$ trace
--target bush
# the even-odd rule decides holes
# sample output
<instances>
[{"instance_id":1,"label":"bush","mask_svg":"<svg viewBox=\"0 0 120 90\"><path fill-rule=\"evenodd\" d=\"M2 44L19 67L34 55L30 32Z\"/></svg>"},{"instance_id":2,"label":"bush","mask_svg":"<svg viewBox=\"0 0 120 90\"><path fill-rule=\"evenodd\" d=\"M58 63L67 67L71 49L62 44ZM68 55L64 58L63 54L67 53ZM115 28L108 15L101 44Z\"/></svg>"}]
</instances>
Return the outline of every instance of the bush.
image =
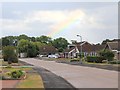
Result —
<instances>
[{"instance_id":1,"label":"bush","mask_svg":"<svg viewBox=\"0 0 120 90\"><path fill-rule=\"evenodd\" d=\"M17 70L13 71L7 74L10 76L12 77L10 78L19 79L24 73L21 71L23 70Z\"/></svg>"},{"instance_id":2,"label":"bush","mask_svg":"<svg viewBox=\"0 0 120 90\"><path fill-rule=\"evenodd\" d=\"M73 58L75 59L71 59L70 62L79 61L81 60L78 58Z\"/></svg>"},{"instance_id":3,"label":"bush","mask_svg":"<svg viewBox=\"0 0 120 90\"><path fill-rule=\"evenodd\" d=\"M87 58L87 62L93 62L98 63L102 63L103 59L102 57L94 56L88 56Z\"/></svg>"},{"instance_id":4,"label":"bush","mask_svg":"<svg viewBox=\"0 0 120 90\"><path fill-rule=\"evenodd\" d=\"M109 64L120 64L120 60L115 60L113 61L109 61Z\"/></svg>"},{"instance_id":5,"label":"bush","mask_svg":"<svg viewBox=\"0 0 120 90\"><path fill-rule=\"evenodd\" d=\"M105 51L103 50L99 52L99 55L109 61L112 61L114 57L114 53L112 51L106 50Z\"/></svg>"},{"instance_id":6,"label":"bush","mask_svg":"<svg viewBox=\"0 0 120 90\"><path fill-rule=\"evenodd\" d=\"M13 63L17 63L18 62L17 53L15 51L15 47L11 46L7 46L3 48L3 57L4 61L8 61L9 64Z\"/></svg>"}]
</instances>

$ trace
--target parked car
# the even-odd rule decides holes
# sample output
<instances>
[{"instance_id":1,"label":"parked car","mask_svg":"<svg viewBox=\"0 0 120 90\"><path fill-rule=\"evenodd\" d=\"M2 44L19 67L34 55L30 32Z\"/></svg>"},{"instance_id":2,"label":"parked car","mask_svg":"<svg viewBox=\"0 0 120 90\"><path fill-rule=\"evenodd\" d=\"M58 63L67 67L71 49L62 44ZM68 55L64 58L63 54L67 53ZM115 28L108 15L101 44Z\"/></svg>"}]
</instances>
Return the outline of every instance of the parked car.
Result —
<instances>
[{"instance_id":1,"label":"parked car","mask_svg":"<svg viewBox=\"0 0 120 90\"><path fill-rule=\"evenodd\" d=\"M39 57L47 57L47 55L39 55Z\"/></svg>"},{"instance_id":2,"label":"parked car","mask_svg":"<svg viewBox=\"0 0 120 90\"><path fill-rule=\"evenodd\" d=\"M48 58L58 58L58 56L56 55L48 55Z\"/></svg>"}]
</instances>

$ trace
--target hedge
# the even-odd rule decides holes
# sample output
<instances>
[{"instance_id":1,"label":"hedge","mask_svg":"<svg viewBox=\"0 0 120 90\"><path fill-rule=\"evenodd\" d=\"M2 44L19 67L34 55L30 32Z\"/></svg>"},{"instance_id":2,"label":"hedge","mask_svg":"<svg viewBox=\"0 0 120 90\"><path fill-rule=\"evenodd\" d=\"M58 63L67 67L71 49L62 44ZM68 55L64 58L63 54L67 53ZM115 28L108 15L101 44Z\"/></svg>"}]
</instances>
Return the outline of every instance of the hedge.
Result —
<instances>
[{"instance_id":1,"label":"hedge","mask_svg":"<svg viewBox=\"0 0 120 90\"><path fill-rule=\"evenodd\" d=\"M115 60L113 61L109 61L109 64L120 64L120 60Z\"/></svg>"},{"instance_id":2,"label":"hedge","mask_svg":"<svg viewBox=\"0 0 120 90\"><path fill-rule=\"evenodd\" d=\"M95 56L88 56L86 61L89 62L102 63L102 61L105 60L101 57Z\"/></svg>"}]
</instances>

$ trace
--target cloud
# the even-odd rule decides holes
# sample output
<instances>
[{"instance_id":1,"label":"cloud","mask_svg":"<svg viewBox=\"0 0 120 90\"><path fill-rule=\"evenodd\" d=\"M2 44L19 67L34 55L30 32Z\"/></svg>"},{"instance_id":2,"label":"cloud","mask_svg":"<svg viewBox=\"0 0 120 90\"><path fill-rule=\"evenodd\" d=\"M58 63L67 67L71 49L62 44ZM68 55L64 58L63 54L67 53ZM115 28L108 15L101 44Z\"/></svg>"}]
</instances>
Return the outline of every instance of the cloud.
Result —
<instances>
[{"instance_id":1,"label":"cloud","mask_svg":"<svg viewBox=\"0 0 120 90\"><path fill-rule=\"evenodd\" d=\"M27 22L32 22L39 21L45 23L58 23L62 21L64 21L69 18L76 15L78 16L79 14L80 16L84 14L85 13L81 10L43 10L45 11L39 10L41 11L34 11L30 13L28 13L27 17L25 16L26 23Z\"/></svg>"},{"instance_id":2,"label":"cloud","mask_svg":"<svg viewBox=\"0 0 120 90\"><path fill-rule=\"evenodd\" d=\"M19 20L7 19L3 19L2 22L2 28L7 30L10 31L14 31L12 32L17 31L22 30L20 31L25 30L29 30L31 28L27 27L27 23L24 23L24 20Z\"/></svg>"},{"instance_id":3,"label":"cloud","mask_svg":"<svg viewBox=\"0 0 120 90\"><path fill-rule=\"evenodd\" d=\"M89 9L88 8L80 9L79 8L70 10L69 9L61 10L37 10L27 11L27 13L23 13L18 11L13 11L13 13L22 18L17 19L11 18L2 18L3 32L4 35L17 34L17 35L23 33L35 36L46 35L47 35L54 30L56 30L63 26L70 21L72 24L69 25L66 29L66 30L60 33L53 37L54 38L59 37L61 36L69 39L69 41L75 38L76 36L76 34L81 34L83 37L83 39L93 42L98 42L104 39L109 38L115 38L117 35L117 19L117 10L116 6L108 6L110 5L102 7ZM74 20L76 21L72 23L72 20Z\"/></svg>"},{"instance_id":4,"label":"cloud","mask_svg":"<svg viewBox=\"0 0 120 90\"><path fill-rule=\"evenodd\" d=\"M23 13L20 11L13 11L12 13L16 15L21 15Z\"/></svg>"},{"instance_id":5,"label":"cloud","mask_svg":"<svg viewBox=\"0 0 120 90\"><path fill-rule=\"evenodd\" d=\"M24 17L21 19L4 19L4 18L2 19L3 29L10 31L20 31L18 32L26 31L26 32L31 30L36 29L36 24L37 26L37 28L43 28L48 27L47 30L48 28L51 32L51 28L52 30L54 26L55 27L57 24L61 24L62 22L66 22L65 21L77 16L78 18L76 19L80 20L78 19L82 19L80 18L84 16L84 12L81 10L71 10L73 11L63 10L64 11L60 10L49 10L45 11L36 11L30 12L22 16ZM13 12L18 14L20 14L15 11Z\"/></svg>"}]
</instances>

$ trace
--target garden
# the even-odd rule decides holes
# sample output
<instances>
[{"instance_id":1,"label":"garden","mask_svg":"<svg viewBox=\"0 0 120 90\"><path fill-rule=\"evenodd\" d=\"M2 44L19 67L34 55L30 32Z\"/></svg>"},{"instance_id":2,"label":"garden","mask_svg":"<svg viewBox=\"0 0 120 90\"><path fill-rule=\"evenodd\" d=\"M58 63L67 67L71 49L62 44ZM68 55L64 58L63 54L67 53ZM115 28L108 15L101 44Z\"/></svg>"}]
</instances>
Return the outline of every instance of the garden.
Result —
<instances>
[{"instance_id":1,"label":"garden","mask_svg":"<svg viewBox=\"0 0 120 90\"><path fill-rule=\"evenodd\" d=\"M12 85L14 85L10 87L15 88L44 88L43 82L41 77L36 70L34 70L32 65L26 64L22 62L19 61L17 57L17 53L15 47L11 46L7 46L3 48L3 59L0 59L0 62L2 66L1 65L0 72L0 78L2 81L2 87L5 88L9 88L9 84ZM15 84L11 84L14 82L15 82ZM6 84L7 82L7 86Z\"/></svg>"}]
</instances>

